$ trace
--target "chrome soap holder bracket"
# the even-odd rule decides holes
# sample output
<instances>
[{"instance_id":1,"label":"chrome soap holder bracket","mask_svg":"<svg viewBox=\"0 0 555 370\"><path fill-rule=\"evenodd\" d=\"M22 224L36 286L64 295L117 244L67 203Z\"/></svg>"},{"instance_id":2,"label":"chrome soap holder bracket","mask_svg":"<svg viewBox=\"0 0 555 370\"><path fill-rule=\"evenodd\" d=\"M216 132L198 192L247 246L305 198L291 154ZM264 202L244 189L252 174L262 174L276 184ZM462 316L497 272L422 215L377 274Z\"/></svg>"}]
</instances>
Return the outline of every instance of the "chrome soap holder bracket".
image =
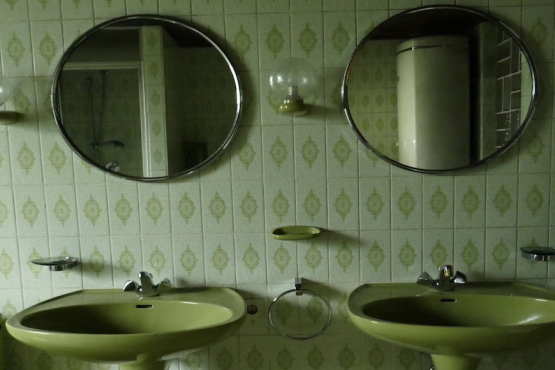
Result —
<instances>
[{"instance_id":1,"label":"chrome soap holder bracket","mask_svg":"<svg viewBox=\"0 0 555 370\"><path fill-rule=\"evenodd\" d=\"M273 299L268 309L268 315L270 324L277 333L286 338L296 340L306 340L314 338L324 333L330 325L332 318L332 309L328 299L327 299L321 294L311 289L303 288L302 285L302 278L296 276L294 283L295 288L285 291ZM327 318L323 326L314 332L309 334L291 334L287 333L276 325L274 318L276 311L277 303L284 297L293 293L297 296L307 295L312 297L321 301L328 312ZM302 309L302 308L299 304L299 308Z\"/></svg>"},{"instance_id":2,"label":"chrome soap holder bracket","mask_svg":"<svg viewBox=\"0 0 555 370\"><path fill-rule=\"evenodd\" d=\"M72 268L76 266L78 259L74 257L64 256L60 257L53 257L37 259L30 261L34 264L49 267L50 271L64 271Z\"/></svg>"},{"instance_id":3,"label":"chrome soap holder bracket","mask_svg":"<svg viewBox=\"0 0 555 370\"><path fill-rule=\"evenodd\" d=\"M549 247L521 247L521 253L522 257L534 261L549 261L552 256L555 256L555 248Z\"/></svg>"}]
</instances>

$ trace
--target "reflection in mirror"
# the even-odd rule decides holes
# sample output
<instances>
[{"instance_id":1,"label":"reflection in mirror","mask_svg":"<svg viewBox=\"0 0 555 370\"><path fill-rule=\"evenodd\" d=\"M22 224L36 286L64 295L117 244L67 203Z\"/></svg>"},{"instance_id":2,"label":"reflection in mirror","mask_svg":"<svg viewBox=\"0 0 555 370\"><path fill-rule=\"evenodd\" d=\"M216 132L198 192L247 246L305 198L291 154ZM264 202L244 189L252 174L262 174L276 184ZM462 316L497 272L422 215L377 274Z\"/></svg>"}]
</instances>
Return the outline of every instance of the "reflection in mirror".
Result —
<instances>
[{"instance_id":1,"label":"reflection in mirror","mask_svg":"<svg viewBox=\"0 0 555 370\"><path fill-rule=\"evenodd\" d=\"M344 109L350 124L363 143L381 157L398 166L412 170L431 173L456 170L481 164L505 151L518 137L531 117L533 109L537 84L534 66L529 53L522 42L510 29L488 16L466 8L447 6L434 6L404 12L384 22L368 34L352 55L344 77L343 89Z\"/></svg>"},{"instance_id":2,"label":"reflection in mirror","mask_svg":"<svg viewBox=\"0 0 555 370\"><path fill-rule=\"evenodd\" d=\"M77 40L63 56L56 72L52 93L52 102L57 123L68 144L84 159L97 167L125 178L141 180L162 180L193 172L211 161L227 146L237 127L241 104L238 78L226 56L209 38L193 28L174 20L156 16L131 16L112 20L97 26Z\"/></svg>"}]
</instances>

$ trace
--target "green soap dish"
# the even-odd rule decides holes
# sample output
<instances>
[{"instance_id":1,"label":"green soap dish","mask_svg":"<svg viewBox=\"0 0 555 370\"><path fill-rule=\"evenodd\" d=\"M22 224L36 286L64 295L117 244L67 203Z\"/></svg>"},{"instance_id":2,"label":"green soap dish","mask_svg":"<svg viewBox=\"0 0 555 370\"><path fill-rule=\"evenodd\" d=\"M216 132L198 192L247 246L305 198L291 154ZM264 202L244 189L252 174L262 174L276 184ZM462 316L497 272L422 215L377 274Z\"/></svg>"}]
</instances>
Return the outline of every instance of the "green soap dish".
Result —
<instances>
[{"instance_id":1,"label":"green soap dish","mask_svg":"<svg viewBox=\"0 0 555 370\"><path fill-rule=\"evenodd\" d=\"M320 228L312 226L287 226L275 228L272 232L272 238L280 240L303 240L310 239L318 237L322 234L323 230Z\"/></svg>"}]
</instances>

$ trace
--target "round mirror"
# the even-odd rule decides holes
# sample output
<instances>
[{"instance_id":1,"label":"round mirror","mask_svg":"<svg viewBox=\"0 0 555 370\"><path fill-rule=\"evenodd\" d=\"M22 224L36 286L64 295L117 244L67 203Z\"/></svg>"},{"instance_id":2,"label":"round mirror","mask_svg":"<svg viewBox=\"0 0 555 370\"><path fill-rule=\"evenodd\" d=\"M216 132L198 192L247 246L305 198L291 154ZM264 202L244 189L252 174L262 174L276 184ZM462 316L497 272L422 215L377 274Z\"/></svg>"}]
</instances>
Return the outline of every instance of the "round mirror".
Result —
<instances>
[{"instance_id":1,"label":"round mirror","mask_svg":"<svg viewBox=\"0 0 555 370\"><path fill-rule=\"evenodd\" d=\"M379 25L366 36L352 54L344 76L342 93L345 113L351 126L364 145L382 158L402 168L425 173L439 173L472 167L484 163L505 151L515 142L531 118L536 98L537 80L534 64L529 52L519 37L506 26L489 16L474 10L452 6L432 6L406 11L391 18Z\"/></svg>"},{"instance_id":2,"label":"round mirror","mask_svg":"<svg viewBox=\"0 0 555 370\"><path fill-rule=\"evenodd\" d=\"M96 26L76 40L64 54L55 72L52 90L52 107L57 124L65 140L81 158L98 168L124 178L146 181L163 180L192 173L210 162L227 147L237 127L241 109L241 94L238 77L229 60L218 46L203 33L177 20L159 16L138 15L113 19Z\"/></svg>"}]
</instances>

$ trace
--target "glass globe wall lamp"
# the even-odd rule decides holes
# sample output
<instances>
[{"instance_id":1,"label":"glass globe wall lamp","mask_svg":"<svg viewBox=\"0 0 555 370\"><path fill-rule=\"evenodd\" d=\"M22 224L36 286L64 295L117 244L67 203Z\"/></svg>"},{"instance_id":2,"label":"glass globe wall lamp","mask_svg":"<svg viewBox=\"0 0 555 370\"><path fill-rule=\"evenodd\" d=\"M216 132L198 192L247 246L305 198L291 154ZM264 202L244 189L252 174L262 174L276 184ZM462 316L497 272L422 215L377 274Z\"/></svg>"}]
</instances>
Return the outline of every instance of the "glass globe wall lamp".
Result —
<instances>
[{"instance_id":1,"label":"glass globe wall lamp","mask_svg":"<svg viewBox=\"0 0 555 370\"><path fill-rule=\"evenodd\" d=\"M307 61L301 58L288 58L279 62L271 75L269 80L271 89L277 94L280 100L278 111L283 114L298 116L306 114L310 106L303 101L316 93L319 80L318 73L315 67Z\"/></svg>"}]
</instances>

